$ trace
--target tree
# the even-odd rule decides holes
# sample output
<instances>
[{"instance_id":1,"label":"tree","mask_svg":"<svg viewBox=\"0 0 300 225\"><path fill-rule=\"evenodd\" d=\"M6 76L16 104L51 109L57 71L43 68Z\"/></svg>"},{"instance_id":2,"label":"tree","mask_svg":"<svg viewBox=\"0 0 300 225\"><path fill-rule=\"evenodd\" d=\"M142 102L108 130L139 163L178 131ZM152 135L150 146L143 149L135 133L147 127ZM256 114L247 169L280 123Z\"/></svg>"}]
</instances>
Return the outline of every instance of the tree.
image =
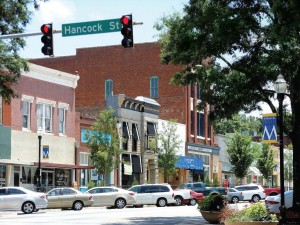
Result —
<instances>
[{"instance_id":1,"label":"tree","mask_svg":"<svg viewBox=\"0 0 300 225\"><path fill-rule=\"evenodd\" d=\"M107 110L101 110L94 124L92 125L91 129L86 132L87 145L90 150L91 154L91 159L100 174L103 174L103 183L105 186L105 180L109 173L113 171L114 168L118 166L119 160L119 155L123 152L119 147L120 142L116 125L118 120L114 115L115 111L112 109Z\"/></svg>"},{"instance_id":2,"label":"tree","mask_svg":"<svg viewBox=\"0 0 300 225\"><path fill-rule=\"evenodd\" d=\"M284 177L288 182L288 186L290 186L290 183L293 179L293 147L294 146L290 145L286 147L288 148L284 150Z\"/></svg>"},{"instance_id":3,"label":"tree","mask_svg":"<svg viewBox=\"0 0 300 225\"><path fill-rule=\"evenodd\" d=\"M228 118L241 111L250 112L257 109L261 109L260 102L268 103L272 112L276 113L277 109L273 103L275 95L272 85L280 72L288 83L288 94L284 97L289 98L291 106L291 126L284 126L284 132L290 136L294 148L293 169L294 173L293 178L295 184L300 183L300 72L299 67L300 63L300 9L300 1L296 0L283 1L279 0L190 0L185 7L182 15L177 13L162 18L155 26L159 32L159 42L161 49L161 62L186 65L183 70L173 75L172 83L179 85L186 85L197 82L202 88L200 107L210 104L210 118ZM300 186L294 186L293 209L300 205Z\"/></svg>"},{"instance_id":4,"label":"tree","mask_svg":"<svg viewBox=\"0 0 300 225\"><path fill-rule=\"evenodd\" d=\"M158 168L160 173L163 174L164 180L164 182L168 182L168 180L169 176L173 175L176 171L175 165L176 165L178 158L176 154L178 151L182 142L180 139L180 137L177 133L177 128L176 124L174 120L170 120L165 123L162 123L162 131L158 133L157 137L158 141L158 147L156 151L157 151L158 155Z\"/></svg>"},{"instance_id":5,"label":"tree","mask_svg":"<svg viewBox=\"0 0 300 225\"><path fill-rule=\"evenodd\" d=\"M256 163L256 165L259 170L262 174L265 179L268 180L273 174L273 169L275 164L274 159L274 154L272 149L271 148L270 144L267 144L263 143L262 146L262 151L260 156Z\"/></svg>"},{"instance_id":6,"label":"tree","mask_svg":"<svg viewBox=\"0 0 300 225\"><path fill-rule=\"evenodd\" d=\"M231 120L226 118L217 120L214 123L214 131L219 134L223 134L239 132L248 132L254 131L258 134L261 134L261 126L262 128L261 120L257 118L252 116L248 117L244 114L234 114Z\"/></svg>"},{"instance_id":7,"label":"tree","mask_svg":"<svg viewBox=\"0 0 300 225\"><path fill-rule=\"evenodd\" d=\"M226 142L227 147L228 147L227 151L229 159L229 161L232 165L233 166L231 170L234 173L236 177L241 179L245 177L248 173L249 168L251 165L255 160L260 151L258 144L252 142L252 137L243 135L240 133L235 133L234 136L227 141Z\"/></svg>"},{"instance_id":8,"label":"tree","mask_svg":"<svg viewBox=\"0 0 300 225\"><path fill-rule=\"evenodd\" d=\"M12 84L17 82L20 76L22 71L28 71L29 69L27 64L27 60L23 59L18 55L18 51L25 46L25 41L21 38L14 38L7 41L3 39L0 39L0 94L6 103L10 103L12 97L16 97L17 95L11 87ZM11 1L0 1L0 35L15 34L24 32L25 27L30 21L32 12L28 9L33 4L35 9L38 9L38 0L23 0L15 1L9 0Z\"/></svg>"}]
</instances>

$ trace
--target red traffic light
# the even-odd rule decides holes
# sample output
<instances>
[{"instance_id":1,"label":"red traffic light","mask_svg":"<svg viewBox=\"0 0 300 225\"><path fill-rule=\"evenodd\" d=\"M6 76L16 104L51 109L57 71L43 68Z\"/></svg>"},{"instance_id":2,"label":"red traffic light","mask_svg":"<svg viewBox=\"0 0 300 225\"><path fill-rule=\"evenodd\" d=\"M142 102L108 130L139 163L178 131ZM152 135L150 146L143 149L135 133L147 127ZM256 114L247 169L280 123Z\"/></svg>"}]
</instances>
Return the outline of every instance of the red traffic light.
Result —
<instances>
[{"instance_id":1,"label":"red traffic light","mask_svg":"<svg viewBox=\"0 0 300 225\"><path fill-rule=\"evenodd\" d=\"M122 16L120 20L121 24L124 25L132 25L132 17L128 15L124 16Z\"/></svg>"},{"instance_id":2,"label":"red traffic light","mask_svg":"<svg viewBox=\"0 0 300 225\"><path fill-rule=\"evenodd\" d=\"M41 27L41 32L44 34L52 34L52 24L43 24Z\"/></svg>"}]
</instances>

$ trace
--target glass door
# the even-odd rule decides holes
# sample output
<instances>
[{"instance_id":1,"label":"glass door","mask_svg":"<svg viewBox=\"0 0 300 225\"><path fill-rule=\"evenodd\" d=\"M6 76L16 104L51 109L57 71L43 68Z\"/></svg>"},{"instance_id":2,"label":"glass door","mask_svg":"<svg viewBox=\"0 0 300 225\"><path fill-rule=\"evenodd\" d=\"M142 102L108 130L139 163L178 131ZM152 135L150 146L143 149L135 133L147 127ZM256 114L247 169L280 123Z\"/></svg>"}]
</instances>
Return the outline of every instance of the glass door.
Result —
<instances>
[{"instance_id":1,"label":"glass door","mask_svg":"<svg viewBox=\"0 0 300 225\"><path fill-rule=\"evenodd\" d=\"M47 192L53 188L54 188L54 172L52 171L42 171L42 190L43 192Z\"/></svg>"}]
</instances>

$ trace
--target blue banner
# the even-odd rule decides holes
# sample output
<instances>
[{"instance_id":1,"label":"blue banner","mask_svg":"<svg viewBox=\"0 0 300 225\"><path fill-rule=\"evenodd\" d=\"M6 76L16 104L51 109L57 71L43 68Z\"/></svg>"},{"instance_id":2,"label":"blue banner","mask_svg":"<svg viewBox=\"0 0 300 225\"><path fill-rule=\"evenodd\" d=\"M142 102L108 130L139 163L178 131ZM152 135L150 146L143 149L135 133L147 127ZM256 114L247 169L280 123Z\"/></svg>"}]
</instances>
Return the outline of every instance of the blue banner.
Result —
<instances>
[{"instance_id":1,"label":"blue banner","mask_svg":"<svg viewBox=\"0 0 300 225\"><path fill-rule=\"evenodd\" d=\"M277 118L276 113L271 113L269 114L263 114L262 121L263 130L262 141L264 143L277 143L277 134L276 130Z\"/></svg>"}]
</instances>

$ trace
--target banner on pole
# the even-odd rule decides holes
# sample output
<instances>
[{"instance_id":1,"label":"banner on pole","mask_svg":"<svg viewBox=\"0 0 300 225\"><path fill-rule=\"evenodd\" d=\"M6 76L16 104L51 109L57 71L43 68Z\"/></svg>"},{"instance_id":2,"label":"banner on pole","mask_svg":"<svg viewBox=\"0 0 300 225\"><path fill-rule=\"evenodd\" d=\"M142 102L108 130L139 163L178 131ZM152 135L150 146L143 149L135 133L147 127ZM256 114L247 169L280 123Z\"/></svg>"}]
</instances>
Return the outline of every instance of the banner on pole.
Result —
<instances>
[{"instance_id":1,"label":"banner on pole","mask_svg":"<svg viewBox=\"0 0 300 225\"><path fill-rule=\"evenodd\" d=\"M262 123L263 129L262 142L265 143L277 143L277 134L276 130L277 118L276 113L271 113L267 114L263 114L262 117Z\"/></svg>"}]
</instances>

